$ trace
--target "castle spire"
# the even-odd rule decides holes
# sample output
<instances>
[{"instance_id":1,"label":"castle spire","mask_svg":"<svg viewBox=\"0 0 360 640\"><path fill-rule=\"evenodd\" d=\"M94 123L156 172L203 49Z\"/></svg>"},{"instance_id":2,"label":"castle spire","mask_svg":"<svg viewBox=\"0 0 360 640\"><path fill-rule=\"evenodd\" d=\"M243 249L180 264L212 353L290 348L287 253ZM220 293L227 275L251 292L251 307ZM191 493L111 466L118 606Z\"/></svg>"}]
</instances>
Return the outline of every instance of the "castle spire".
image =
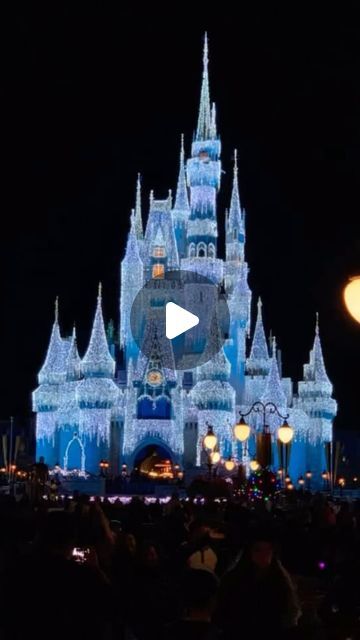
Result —
<instances>
[{"instance_id":1,"label":"castle spire","mask_svg":"<svg viewBox=\"0 0 360 640\"><path fill-rule=\"evenodd\" d=\"M140 252L139 250L139 246L136 234L136 224L135 213L133 209L131 213L130 224L130 230L128 236L127 242L124 259L125 262L141 262Z\"/></svg>"},{"instance_id":2,"label":"castle spire","mask_svg":"<svg viewBox=\"0 0 360 640\"><path fill-rule=\"evenodd\" d=\"M59 298L60 297L56 296L55 301L55 308L54 321L57 325L58 324L59 318Z\"/></svg>"},{"instance_id":3,"label":"castle spire","mask_svg":"<svg viewBox=\"0 0 360 640\"><path fill-rule=\"evenodd\" d=\"M135 230L137 239L139 240L143 239L143 227L141 209L141 178L140 173L138 173L137 180L136 194L135 211Z\"/></svg>"},{"instance_id":4,"label":"castle spire","mask_svg":"<svg viewBox=\"0 0 360 640\"><path fill-rule=\"evenodd\" d=\"M115 363L110 353L106 336L102 310L102 292L100 283L98 292L97 305L91 335L88 348L82 362L82 371L86 377L113 377L115 369Z\"/></svg>"},{"instance_id":5,"label":"castle spire","mask_svg":"<svg viewBox=\"0 0 360 640\"><path fill-rule=\"evenodd\" d=\"M74 323L73 329L69 351L67 358L66 367L66 374L67 380L78 380L80 377L81 360L78 351L77 346L76 329Z\"/></svg>"},{"instance_id":6,"label":"castle spire","mask_svg":"<svg viewBox=\"0 0 360 640\"><path fill-rule=\"evenodd\" d=\"M331 386L331 384L326 371L323 355L321 341L319 333L319 315L317 312L316 317L315 335L313 348L312 352L312 356L314 371L314 377L316 382L326 383Z\"/></svg>"},{"instance_id":7,"label":"castle spire","mask_svg":"<svg viewBox=\"0 0 360 640\"><path fill-rule=\"evenodd\" d=\"M240 197L239 193L238 180L237 150L235 148L234 153L233 183L231 199L229 217L229 231L233 232L236 228L238 236L242 227L242 219Z\"/></svg>"},{"instance_id":8,"label":"castle spire","mask_svg":"<svg viewBox=\"0 0 360 640\"><path fill-rule=\"evenodd\" d=\"M190 211L187 189L186 180L184 161L184 136L185 135L181 134L181 140L180 161L178 181L175 201L174 210L185 211Z\"/></svg>"},{"instance_id":9,"label":"castle spire","mask_svg":"<svg viewBox=\"0 0 360 640\"><path fill-rule=\"evenodd\" d=\"M263 323L262 314L262 303L260 297L257 306L257 316L250 354L250 355L247 361L247 369L252 374L263 374L269 372L269 356Z\"/></svg>"},{"instance_id":10,"label":"castle spire","mask_svg":"<svg viewBox=\"0 0 360 640\"><path fill-rule=\"evenodd\" d=\"M287 402L285 394L282 387L281 382L276 354L276 340L273 336L272 345L272 355L270 368L267 379L265 390L261 398L262 402L272 402L279 408L283 408L287 406Z\"/></svg>"},{"instance_id":11,"label":"castle spire","mask_svg":"<svg viewBox=\"0 0 360 640\"><path fill-rule=\"evenodd\" d=\"M45 383L56 384L62 381L64 372L63 367L64 362L63 357L64 353L63 342L61 338L59 324L59 312L58 297L55 298L55 306L54 321L45 360L39 373L38 377L40 384Z\"/></svg>"},{"instance_id":12,"label":"castle spire","mask_svg":"<svg viewBox=\"0 0 360 640\"><path fill-rule=\"evenodd\" d=\"M207 33L205 33L203 55L203 70L200 103L198 121L196 136L196 140L206 140L210 138L211 120L211 115L209 89L208 68L208 44Z\"/></svg>"}]
</instances>

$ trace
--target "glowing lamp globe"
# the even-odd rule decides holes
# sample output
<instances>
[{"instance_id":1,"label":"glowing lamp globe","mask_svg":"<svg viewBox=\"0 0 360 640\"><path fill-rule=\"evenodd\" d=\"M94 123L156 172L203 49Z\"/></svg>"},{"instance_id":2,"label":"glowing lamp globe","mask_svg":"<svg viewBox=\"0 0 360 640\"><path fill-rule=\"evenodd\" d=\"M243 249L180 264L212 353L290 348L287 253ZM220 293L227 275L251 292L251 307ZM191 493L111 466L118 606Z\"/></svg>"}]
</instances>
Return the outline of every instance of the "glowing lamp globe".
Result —
<instances>
[{"instance_id":1,"label":"glowing lamp globe","mask_svg":"<svg viewBox=\"0 0 360 640\"><path fill-rule=\"evenodd\" d=\"M249 464L250 470L254 472L258 470L260 466L260 464L255 460L251 460Z\"/></svg>"},{"instance_id":2,"label":"glowing lamp globe","mask_svg":"<svg viewBox=\"0 0 360 640\"><path fill-rule=\"evenodd\" d=\"M217 464L220 460L220 452L216 451L211 454L211 461L213 464Z\"/></svg>"},{"instance_id":3,"label":"glowing lamp globe","mask_svg":"<svg viewBox=\"0 0 360 640\"><path fill-rule=\"evenodd\" d=\"M284 422L282 426L278 429L278 437L280 441L284 444L289 444L292 440L294 435L294 431L292 427L288 424L286 420L284 420Z\"/></svg>"},{"instance_id":4,"label":"glowing lamp globe","mask_svg":"<svg viewBox=\"0 0 360 640\"><path fill-rule=\"evenodd\" d=\"M293 483L290 482L289 484L288 482L287 489L291 491L295 488L294 487Z\"/></svg>"},{"instance_id":5,"label":"glowing lamp globe","mask_svg":"<svg viewBox=\"0 0 360 640\"><path fill-rule=\"evenodd\" d=\"M224 465L227 471L231 472L235 467L235 463L230 457L229 459L225 461L225 465Z\"/></svg>"},{"instance_id":6,"label":"glowing lamp globe","mask_svg":"<svg viewBox=\"0 0 360 640\"><path fill-rule=\"evenodd\" d=\"M301 486L303 486L305 482L304 478L302 477L304 476L300 476L298 480L298 484Z\"/></svg>"},{"instance_id":7,"label":"glowing lamp globe","mask_svg":"<svg viewBox=\"0 0 360 640\"><path fill-rule=\"evenodd\" d=\"M241 417L239 422L234 426L234 434L236 439L240 442L244 442L249 438L251 431L250 427L245 421L243 417Z\"/></svg>"},{"instance_id":8,"label":"glowing lamp globe","mask_svg":"<svg viewBox=\"0 0 360 640\"><path fill-rule=\"evenodd\" d=\"M328 476L328 475L327 471L323 471L322 476L322 478L323 480L327 480Z\"/></svg>"},{"instance_id":9,"label":"glowing lamp globe","mask_svg":"<svg viewBox=\"0 0 360 640\"><path fill-rule=\"evenodd\" d=\"M217 442L217 438L213 431L213 427L209 426L208 431L204 438L203 444L204 444L205 449L212 451L215 449Z\"/></svg>"},{"instance_id":10,"label":"glowing lamp globe","mask_svg":"<svg viewBox=\"0 0 360 640\"><path fill-rule=\"evenodd\" d=\"M360 275L350 279L344 290L344 301L348 311L355 320L360 323Z\"/></svg>"}]
</instances>

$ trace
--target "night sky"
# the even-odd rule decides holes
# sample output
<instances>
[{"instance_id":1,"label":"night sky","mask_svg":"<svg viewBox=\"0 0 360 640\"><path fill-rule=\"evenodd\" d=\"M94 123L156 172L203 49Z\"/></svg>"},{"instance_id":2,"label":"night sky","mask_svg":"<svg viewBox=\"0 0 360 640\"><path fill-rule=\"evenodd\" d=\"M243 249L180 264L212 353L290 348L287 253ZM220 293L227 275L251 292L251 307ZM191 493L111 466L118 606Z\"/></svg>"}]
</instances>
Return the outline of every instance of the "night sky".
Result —
<instances>
[{"instance_id":1,"label":"night sky","mask_svg":"<svg viewBox=\"0 0 360 640\"><path fill-rule=\"evenodd\" d=\"M209 31L211 97L216 101L224 172L218 212L219 227L223 227L224 207L229 205L234 147L238 148L241 201L247 212L247 257L254 297L263 296L266 329L276 335L283 356L283 374L299 379L313 341L316 310L320 311L320 328L327 367L339 405L338 428L358 428L360 327L346 315L342 302L342 289L349 276L360 273L360 28L354 4L348 3L332 14L328 4L298 12L283 9L239 6L235 15L227 4L217 3L215 11L204 5L202 18L193 18L189 7L169 3L168 14L150 3L141 8L99 6L95 9L49 3L52 7L18 11L3 21L0 91L2 108L1 147L2 160L1 217L1 379L0 418L30 414L30 393L36 383L36 374L44 358L51 329L55 295L59 295L62 333L67 335L76 321L80 353L86 348L95 307L98 281L102 280L105 316L118 322L119 272L134 196L137 171L143 174L143 213L147 208L149 190L153 187L156 198L166 197L168 188L176 187L180 134L184 131L187 154L196 123L200 89L203 31Z\"/></svg>"}]
</instances>

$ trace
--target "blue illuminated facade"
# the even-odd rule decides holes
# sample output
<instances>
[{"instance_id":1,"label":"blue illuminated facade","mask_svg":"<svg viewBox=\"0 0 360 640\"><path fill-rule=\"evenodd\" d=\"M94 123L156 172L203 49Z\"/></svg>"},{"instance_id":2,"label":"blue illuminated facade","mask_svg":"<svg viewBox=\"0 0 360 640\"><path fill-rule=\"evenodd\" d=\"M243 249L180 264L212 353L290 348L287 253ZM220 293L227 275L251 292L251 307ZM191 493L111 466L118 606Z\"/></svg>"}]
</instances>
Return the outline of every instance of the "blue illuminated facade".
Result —
<instances>
[{"instance_id":1,"label":"blue illuminated facade","mask_svg":"<svg viewBox=\"0 0 360 640\"><path fill-rule=\"evenodd\" d=\"M221 143L217 130L215 105L210 102L208 72L208 46L205 38L200 104L197 127L187 162L182 138L178 182L174 202L170 191L166 200L157 200L151 191L146 226L143 226L140 176L137 182L135 207L131 214L125 254L121 263L120 317L118 345L115 351L114 331L105 329L100 288L88 349L82 358L78 354L75 331L71 337L61 337L57 305L47 355L38 376L39 386L33 393L33 408L37 415L37 457L43 456L50 466L59 465L65 472L72 469L98 474L100 460L107 459L113 473L117 474L124 462L131 468L147 446L158 446L170 459L186 468L201 465L201 440L207 430L207 423L213 424L222 457L235 456L247 466L255 454L256 433L262 431L262 421L256 413L248 417L253 433L243 448L234 441L233 428L240 411L246 412L254 401L275 402L281 414L287 414L296 433L291 448L289 472L294 480L310 468L316 485L326 464L325 445L332 441L332 427L337 406L325 368L317 320L313 346L301 380L295 392L293 380L282 376L279 354L274 340L269 345L263 325L261 300L254 305L248 282L248 267L245 256L245 213L240 201L236 151L234 163L229 211L217 213L217 199L221 178ZM230 333L224 345L215 357L195 369L179 371L164 366L154 323L149 322L144 329L144 341L151 345L149 358L144 356L133 339L130 324L130 310L136 294L149 278L162 278L167 271L176 269L194 271L223 286L228 298L230 313ZM273 464L276 469L279 463L276 435L281 419L272 414L267 422L273 439ZM218 223L225 226L225 260L218 257ZM199 305L208 303L206 286L200 292L189 286L185 293L189 300L197 293ZM250 320L253 305L256 309L255 323ZM166 361L171 360L171 341ZM155 306L159 301L153 298L148 304Z\"/></svg>"}]
</instances>

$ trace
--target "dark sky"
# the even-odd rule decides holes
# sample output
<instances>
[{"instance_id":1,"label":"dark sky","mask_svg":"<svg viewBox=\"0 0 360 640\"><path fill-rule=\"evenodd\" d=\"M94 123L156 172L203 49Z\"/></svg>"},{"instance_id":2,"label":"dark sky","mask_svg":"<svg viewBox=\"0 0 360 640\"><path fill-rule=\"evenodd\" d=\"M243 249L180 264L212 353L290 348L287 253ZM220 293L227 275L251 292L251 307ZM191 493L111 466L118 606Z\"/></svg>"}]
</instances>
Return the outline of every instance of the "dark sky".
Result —
<instances>
[{"instance_id":1,"label":"dark sky","mask_svg":"<svg viewBox=\"0 0 360 640\"><path fill-rule=\"evenodd\" d=\"M119 271L134 193L137 170L143 174L144 206L151 187L159 198L176 185L180 134L184 131L187 153L196 121L200 87L203 31L209 30L211 94L218 107L218 122L223 148L223 187L219 202L219 223L230 196L233 149L238 147L241 200L247 211L247 258L251 268L250 283L255 296L262 295L267 330L272 329L283 352L283 373L298 379L312 343L316 309L320 312L321 333L327 366L340 405L339 428L358 428L360 327L347 316L342 304L342 288L348 277L360 272L360 144L360 28L354 4L348 3L333 14L327 3L308 10L301 4L284 13L284 5L265 10L253 3L239 3L235 14L225 2L212 10L204 4L201 19L183 4L168 3L168 14L153 3L131 9L126 3L85 8L52 3L38 10L20 9L3 20L1 75L2 132L1 245L1 379L0 418L30 412L30 393L45 354L52 322L54 298L59 294L62 331L67 334L76 320L81 353L86 347L95 306L98 280L103 280L105 316L118 321Z\"/></svg>"}]
</instances>

